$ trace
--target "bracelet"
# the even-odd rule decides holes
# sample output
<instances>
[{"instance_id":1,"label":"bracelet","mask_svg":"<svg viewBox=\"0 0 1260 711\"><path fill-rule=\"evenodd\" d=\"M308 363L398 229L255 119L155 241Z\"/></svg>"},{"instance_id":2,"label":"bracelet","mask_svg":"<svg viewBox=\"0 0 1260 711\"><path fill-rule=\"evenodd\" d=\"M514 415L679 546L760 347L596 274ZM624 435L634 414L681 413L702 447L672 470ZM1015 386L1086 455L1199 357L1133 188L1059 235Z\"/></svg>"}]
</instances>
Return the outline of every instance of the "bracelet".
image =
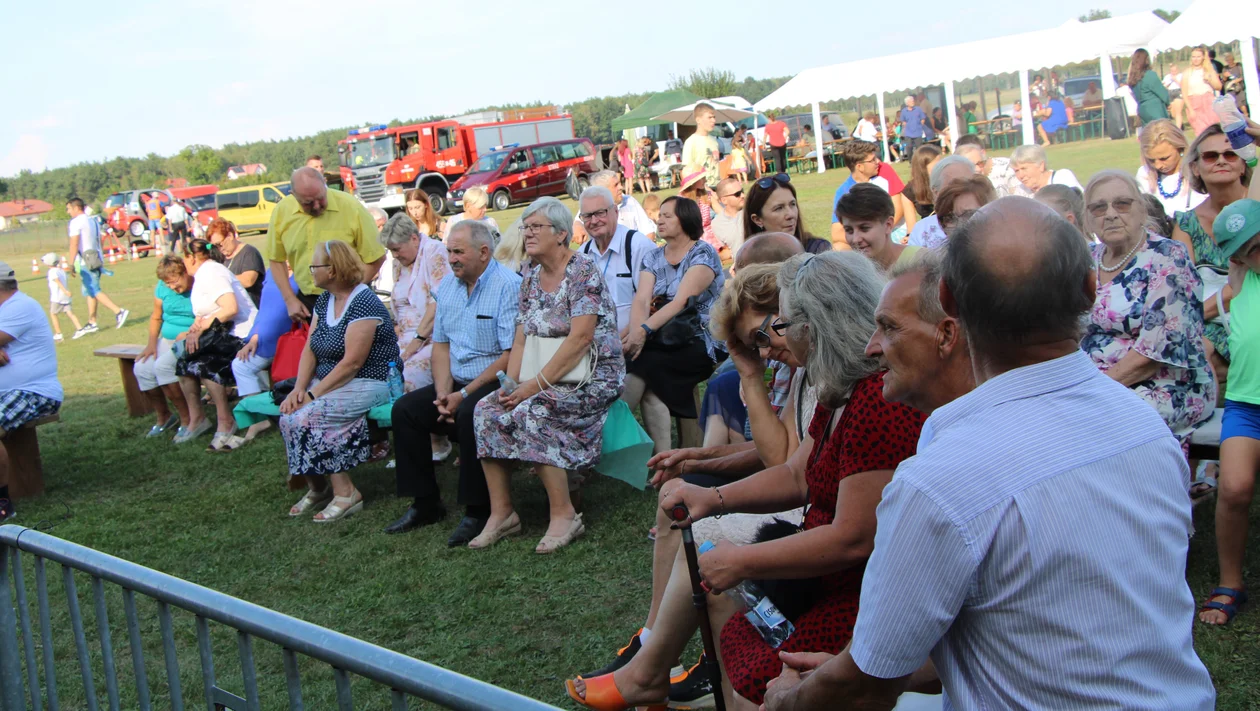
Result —
<instances>
[{"instance_id":1,"label":"bracelet","mask_svg":"<svg viewBox=\"0 0 1260 711\"><path fill-rule=\"evenodd\" d=\"M459 393L465 400L469 397L466 387L462 387L459 391Z\"/></svg>"},{"instance_id":2,"label":"bracelet","mask_svg":"<svg viewBox=\"0 0 1260 711\"><path fill-rule=\"evenodd\" d=\"M306 394L308 399L313 402L316 398L316 397L311 390L307 390Z\"/></svg>"},{"instance_id":3,"label":"bracelet","mask_svg":"<svg viewBox=\"0 0 1260 711\"><path fill-rule=\"evenodd\" d=\"M710 487L717 495L719 499L719 513L714 515L714 519L720 519L725 513L724 499L720 491L720 487Z\"/></svg>"},{"instance_id":4,"label":"bracelet","mask_svg":"<svg viewBox=\"0 0 1260 711\"><path fill-rule=\"evenodd\" d=\"M656 331L650 327L646 323L642 323L641 327L647 334L649 336L653 335Z\"/></svg>"}]
</instances>

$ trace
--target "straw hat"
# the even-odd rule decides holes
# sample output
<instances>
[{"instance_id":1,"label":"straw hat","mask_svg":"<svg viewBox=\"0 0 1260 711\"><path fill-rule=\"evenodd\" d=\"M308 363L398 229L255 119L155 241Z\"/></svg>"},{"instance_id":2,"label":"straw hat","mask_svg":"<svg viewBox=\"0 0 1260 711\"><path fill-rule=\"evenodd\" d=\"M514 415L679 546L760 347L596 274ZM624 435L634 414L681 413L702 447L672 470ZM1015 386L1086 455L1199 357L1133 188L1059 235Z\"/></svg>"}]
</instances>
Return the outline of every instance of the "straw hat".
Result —
<instances>
[{"instance_id":1,"label":"straw hat","mask_svg":"<svg viewBox=\"0 0 1260 711\"><path fill-rule=\"evenodd\" d=\"M700 170L687 175L683 178L681 184L680 191L686 191L688 188L705 179L705 171Z\"/></svg>"}]
</instances>

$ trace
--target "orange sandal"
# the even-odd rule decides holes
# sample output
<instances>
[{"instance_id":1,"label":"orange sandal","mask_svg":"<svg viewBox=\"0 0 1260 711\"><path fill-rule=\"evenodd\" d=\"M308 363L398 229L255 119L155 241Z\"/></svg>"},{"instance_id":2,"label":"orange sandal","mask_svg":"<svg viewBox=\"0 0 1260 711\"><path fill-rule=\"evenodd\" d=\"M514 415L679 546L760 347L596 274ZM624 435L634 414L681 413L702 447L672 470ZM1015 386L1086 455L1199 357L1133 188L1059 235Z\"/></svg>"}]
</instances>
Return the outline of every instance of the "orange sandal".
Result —
<instances>
[{"instance_id":1,"label":"orange sandal","mask_svg":"<svg viewBox=\"0 0 1260 711\"><path fill-rule=\"evenodd\" d=\"M574 680L566 679L565 684L568 694L572 700L584 707L598 711L631 711L636 707L626 702L614 682L612 674L607 674L583 680L586 685L586 697L582 698L576 691ZM641 706L649 711L667 711L667 702L655 705Z\"/></svg>"}]
</instances>

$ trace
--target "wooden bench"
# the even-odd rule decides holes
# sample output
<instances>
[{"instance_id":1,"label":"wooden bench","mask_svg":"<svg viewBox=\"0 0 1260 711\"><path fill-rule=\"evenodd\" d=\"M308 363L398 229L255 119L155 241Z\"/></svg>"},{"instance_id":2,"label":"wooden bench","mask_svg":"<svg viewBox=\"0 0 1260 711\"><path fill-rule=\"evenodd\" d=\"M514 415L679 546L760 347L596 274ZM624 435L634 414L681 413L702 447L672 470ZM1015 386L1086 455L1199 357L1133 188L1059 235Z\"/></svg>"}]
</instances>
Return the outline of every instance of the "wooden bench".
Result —
<instances>
[{"instance_id":1,"label":"wooden bench","mask_svg":"<svg viewBox=\"0 0 1260 711\"><path fill-rule=\"evenodd\" d=\"M42 463L36 428L42 425L59 422L59 415L54 414L33 421L5 435L3 443L9 459L9 487L10 497L14 499L38 495L45 491Z\"/></svg>"},{"instance_id":2,"label":"wooden bench","mask_svg":"<svg viewBox=\"0 0 1260 711\"><path fill-rule=\"evenodd\" d=\"M117 344L95 350L94 354L99 357L108 357L118 359L121 380L127 404L128 414L132 417L141 417L153 412L153 407L139 387L133 371L135 362L140 353L144 350L145 346L130 344Z\"/></svg>"}]
</instances>

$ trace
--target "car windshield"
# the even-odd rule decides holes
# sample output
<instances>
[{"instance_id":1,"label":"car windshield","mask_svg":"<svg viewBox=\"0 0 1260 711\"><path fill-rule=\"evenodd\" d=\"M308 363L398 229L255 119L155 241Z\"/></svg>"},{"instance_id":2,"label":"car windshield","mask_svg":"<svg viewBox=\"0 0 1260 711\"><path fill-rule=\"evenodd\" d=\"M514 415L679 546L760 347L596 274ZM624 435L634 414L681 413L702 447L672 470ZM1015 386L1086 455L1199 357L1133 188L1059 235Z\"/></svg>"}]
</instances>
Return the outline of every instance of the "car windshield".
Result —
<instances>
[{"instance_id":1,"label":"car windshield","mask_svg":"<svg viewBox=\"0 0 1260 711\"><path fill-rule=\"evenodd\" d=\"M354 168L358 168L388 164L394 160L394 141L393 136L387 134L380 136L348 143L351 164Z\"/></svg>"},{"instance_id":2,"label":"car windshield","mask_svg":"<svg viewBox=\"0 0 1260 711\"><path fill-rule=\"evenodd\" d=\"M498 151L485 154L479 157L477 161L469 172L473 173L490 172L497 171L511 154L509 151Z\"/></svg>"},{"instance_id":3,"label":"car windshield","mask_svg":"<svg viewBox=\"0 0 1260 711\"><path fill-rule=\"evenodd\" d=\"M215 194L209 194L188 198L184 201L189 208L193 211L198 212L209 209L215 209Z\"/></svg>"},{"instance_id":4,"label":"car windshield","mask_svg":"<svg viewBox=\"0 0 1260 711\"><path fill-rule=\"evenodd\" d=\"M105 208L112 208L125 206L127 202L127 195L120 193L113 194L108 197L104 205Z\"/></svg>"},{"instance_id":5,"label":"car windshield","mask_svg":"<svg viewBox=\"0 0 1260 711\"><path fill-rule=\"evenodd\" d=\"M275 187L278 191L284 195L289 195L292 191L292 187L290 182L286 182L281 184L276 185Z\"/></svg>"}]
</instances>

